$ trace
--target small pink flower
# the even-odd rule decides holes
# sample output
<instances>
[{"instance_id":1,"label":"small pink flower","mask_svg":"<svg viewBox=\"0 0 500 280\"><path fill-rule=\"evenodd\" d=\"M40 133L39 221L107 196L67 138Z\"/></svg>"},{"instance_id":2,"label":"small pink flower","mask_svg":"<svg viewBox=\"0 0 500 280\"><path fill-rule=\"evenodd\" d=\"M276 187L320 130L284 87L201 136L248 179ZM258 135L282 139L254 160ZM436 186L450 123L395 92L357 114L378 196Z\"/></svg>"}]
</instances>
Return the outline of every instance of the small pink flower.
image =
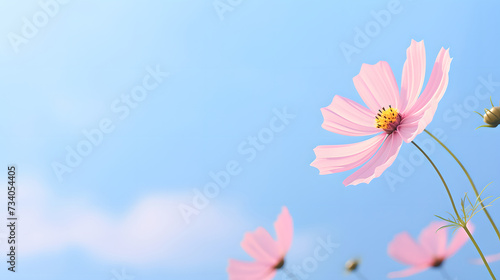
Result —
<instances>
[{"instance_id":1,"label":"small pink flower","mask_svg":"<svg viewBox=\"0 0 500 280\"><path fill-rule=\"evenodd\" d=\"M447 239L448 231L446 227L437 231L441 227L447 224L443 222L433 222L420 233L418 243L406 232L398 234L388 246L388 253L392 258L401 263L412 267L402 271L389 273L388 278L397 278L410 276L418 273L433 267L440 267L444 261L455 254L470 238L462 228L457 229L449 245L447 245ZM474 231L473 225L469 222L467 226L470 231Z\"/></svg>"},{"instance_id":2,"label":"small pink flower","mask_svg":"<svg viewBox=\"0 0 500 280\"><path fill-rule=\"evenodd\" d=\"M276 271L284 266L285 256L291 246L293 234L293 222L291 217L287 208L283 207L282 211L274 224L277 240L272 238L268 231L261 227L258 228L253 232L246 233L241 244L242 248L256 261L252 262L247 262L229 259L228 275L230 280L269 280L274 278Z\"/></svg>"},{"instance_id":3,"label":"small pink flower","mask_svg":"<svg viewBox=\"0 0 500 280\"><path fill-rule=\"evenodd\" d=\"M446 90L448 84L450 64L452 60L449 55L449 50L441 49L436 59L429 81L421 94L425 76L426 60L424 43L412 40L411 44L407 51L407 59L403 68L401 86L399 91L393 72L387 62L381 61L374 65L363 64L360 73L352 79L359 94L368 108L361 105L349 99L336 95L330 105L322 109L324 120L322 127L332 132L349 136L364 136L378 134L370 139L355 144L319 146L315 148L316 160L310 165L319 169L321 175L342 172L364 165L343 181L344 185L356 185L360 183L369 183L372 179L380 176L394 161L399 151L403 141L410 143L431 122L438 105Z\"/></svg>"}]
</instances>

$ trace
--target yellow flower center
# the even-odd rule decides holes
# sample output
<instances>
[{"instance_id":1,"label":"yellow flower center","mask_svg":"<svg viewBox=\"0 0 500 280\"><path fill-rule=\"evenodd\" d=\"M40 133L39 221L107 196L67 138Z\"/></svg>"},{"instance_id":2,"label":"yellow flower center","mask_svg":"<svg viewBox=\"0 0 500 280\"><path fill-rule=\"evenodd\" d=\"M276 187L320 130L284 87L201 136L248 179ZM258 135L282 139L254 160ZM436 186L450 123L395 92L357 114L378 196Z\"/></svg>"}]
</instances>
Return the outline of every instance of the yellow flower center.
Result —
<instances>
[{"instance_id":1,"label":"yellow flower center","mask_svg":"<svg viewBox=\"0 0 500 280\"><path fill-rule=\"evenodd\" d=\"M385 130L390 129L392 128L391 124L394 124L399 121L398 118L399 114L397 109L393 108L392 108L390 104L388 110L384 107L380 110L376 117L376 124L375 122L376 127Z\"/></svg>"}]
</instances>

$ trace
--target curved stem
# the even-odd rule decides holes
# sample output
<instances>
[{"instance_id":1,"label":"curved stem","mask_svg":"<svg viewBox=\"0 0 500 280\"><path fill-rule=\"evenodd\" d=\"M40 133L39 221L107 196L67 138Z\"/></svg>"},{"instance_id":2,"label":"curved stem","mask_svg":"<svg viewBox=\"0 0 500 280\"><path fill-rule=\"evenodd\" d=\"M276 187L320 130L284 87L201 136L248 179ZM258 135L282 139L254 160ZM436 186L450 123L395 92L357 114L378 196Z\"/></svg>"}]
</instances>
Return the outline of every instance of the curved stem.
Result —
<instances>
[{"instance_id":1,"label":"curved stem","mask_svg":"<svg viewBox=\"0 0 500 280\"><path fill-rule=\"evenodd\" d=\"M436 166L430 158L416 143L412 141L412 145L413 143L427 159L429 161L436 171L441 179L445 187L456 215L458 216L456 216L460 221L460 216L454 203L453 198L449 189L442 175ZM466 224L465 224L461 226L466 232L469 237L475 246L490 274L493 280L497 280L496 279L488 263L478 245L472 235L468 229Z\"/></svg>"},{"instance_id":2,"label":"curved stem","mask_svg":"<svg viewBox=\"0 0 500 280\"><path fill-rule=\"evenodd\" d=\"M466 232L469 237L473 243L477 250L480 255L483 262L487 268L489 273L493 280L497 280L496 279L488 263L478 245L472 235L467 226L463 226L463 228Z\"/></svg>"},{"instance_id":3,"label":"curved stem","mask_svg":"<svg viewBox=\"0 0 500 280\"><path fill-rule=\"evenodd\" d=\"M449 189L441 173L433 162L427 154L413 141L412 140L412 144L414 144L427 159L431 164L432 165L439 176L444 186L445 187L449 197L455 213L458 219L460 216L455 205L453 198Z\"/></svg>"},{"instance_id":4,"label":"curved stem","mask_svg":"<svg viewBox=\"0 0 500 280\"><path fill-rule=\"evenodd\" d=\"M424 130L427 134L428 134L436 141L452 156L462 169L465 174L467 177L474 191L477 198L481 203L483 210L495 231L500 241L500 232L485 206L479 196L479 193L470 175L458 158L453 154L449 148L436 137L428 131Z\"/></svg>"}]
</instances>

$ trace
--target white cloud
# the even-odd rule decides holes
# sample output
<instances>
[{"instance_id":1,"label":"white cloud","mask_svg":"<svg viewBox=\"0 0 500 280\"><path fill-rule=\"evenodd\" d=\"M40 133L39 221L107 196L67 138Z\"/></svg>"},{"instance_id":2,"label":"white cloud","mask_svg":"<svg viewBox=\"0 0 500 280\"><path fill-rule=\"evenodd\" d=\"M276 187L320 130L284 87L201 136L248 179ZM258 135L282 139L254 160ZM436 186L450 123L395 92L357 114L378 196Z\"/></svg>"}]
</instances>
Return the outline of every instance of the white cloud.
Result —
<instances>
[{"instance_id":1,"label":"white cloud","mask_svg":"<svg viewBox=\"0 0 500 280\"><path fill-rule=\"evenodd\" d=\"M228 239L235 240L242 238L241 233L248 229L234 211L224 211L220 207L213 205L202 211L201 215L191 225L186 225L178 211L178 204L190 197L183 195L174 195L166 193L155 194L139 199L129 212L117 217L96 208L88 200L80 198L67 199L55 196L36 183L25 182L18 198L22 206L19 213L19 240L20 244L19 249L21 254L34 256L63 251L68 248L77 248L89 253L101 261L125 264L131 266L152 266L156 265L178 267L206 264L212 260L206 256L213 256L217 249L226 244Z\"/></svg>"}]
</instances>

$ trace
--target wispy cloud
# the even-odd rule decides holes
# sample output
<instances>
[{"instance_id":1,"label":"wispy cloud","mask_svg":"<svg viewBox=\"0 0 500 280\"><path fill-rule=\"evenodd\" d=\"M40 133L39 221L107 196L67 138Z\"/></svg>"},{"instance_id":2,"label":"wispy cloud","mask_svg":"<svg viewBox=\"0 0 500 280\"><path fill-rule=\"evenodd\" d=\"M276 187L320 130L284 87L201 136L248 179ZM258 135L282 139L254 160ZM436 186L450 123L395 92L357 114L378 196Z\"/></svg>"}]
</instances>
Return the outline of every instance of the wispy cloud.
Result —
<instances>
[{"instance_id":1,"label":"wispy cloud","mask_svg":"<svg viewBox=\"0 0 500 280\"><path fill-rule=\"evenodd\" d=\"M59 197L38 184L28 182L20 194L20 222L24 227L18 232L23 245L19 247L21 255L39 255L62 252L69 248L77 248L104 262L119 263L130 266L154 266L191 267L211 263L205 256L217 254L215 249L225 245L228 239L235 240L248 228L234 210L225 211L220 207L213 207L207 211L203 218L187 226L176 209L179 202L187 199L188 195L164 193L151 194L141 198L125 213L117 215L96 208L89 199ZM221 261L226 257L220 256Z\"/></svg>"}]
</instances>

